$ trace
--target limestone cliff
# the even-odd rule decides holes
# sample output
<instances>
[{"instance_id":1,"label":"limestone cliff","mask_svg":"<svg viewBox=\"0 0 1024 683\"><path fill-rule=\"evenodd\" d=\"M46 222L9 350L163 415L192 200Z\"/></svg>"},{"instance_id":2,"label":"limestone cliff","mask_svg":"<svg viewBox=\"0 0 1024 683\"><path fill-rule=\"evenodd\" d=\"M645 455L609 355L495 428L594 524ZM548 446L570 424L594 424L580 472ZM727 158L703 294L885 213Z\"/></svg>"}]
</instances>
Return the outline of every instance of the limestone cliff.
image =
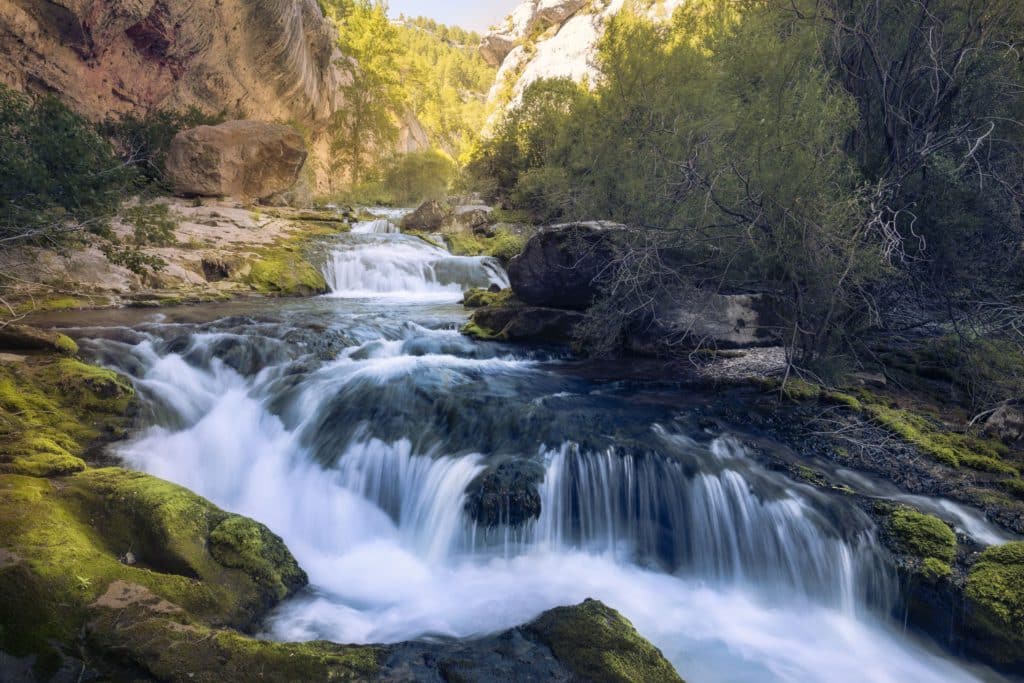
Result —
<instances>
[{"instance_id":1,"label":"limestone cliff","mask_svg":"<svg viewBox=\"0 0 1024 683\"><path fill-rule=\"evenodd\" d=\"M0 0L0 81L25 92L54 94L94 121L129 112L140 114L166 108L182 110L192 105L211 113L226 112L229 116L297 123L315 137L328 118L343 105L338 87L349 81L348 64L336 47L336 27L324 17L315 0L33 0Z\"/></svg>"},{"instance_id":2,"label":"limestone cliff","mask_svg":"<svg viewBox=\"0 0 1024 683\"><path fill-rule=\"evenodd\" d=\"M567 77L579 82L589 79L592 83L597 76L594 61L597 47L608 21L626 7L656 20L669 18L684 0L660 0L638 3L627 0L525 0L509 15L504 24L486 35L480 47L481 56L490 64L500 68L488 100L499 109L516 105L526 87L535 81L547 78Z\"/></svg>"}]
</instances>

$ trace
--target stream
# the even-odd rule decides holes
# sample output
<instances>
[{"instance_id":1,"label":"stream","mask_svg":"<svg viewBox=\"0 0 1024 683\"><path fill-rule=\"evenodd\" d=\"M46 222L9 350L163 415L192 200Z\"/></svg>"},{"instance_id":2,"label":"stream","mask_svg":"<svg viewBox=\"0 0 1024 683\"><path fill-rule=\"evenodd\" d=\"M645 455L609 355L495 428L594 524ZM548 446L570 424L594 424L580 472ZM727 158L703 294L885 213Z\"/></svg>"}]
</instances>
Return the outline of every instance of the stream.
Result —
<instances>
[{"instance_id":1,"label":"stream","mask_svg":"<svg viewBox=\"0 0 1024 683\"><path fill-rule=\"evenodd\" d=\"M281 605L265 623L263 637L285 640L325 639L348 644L483 635L521 624L552 607L597 598L626 615L692 683L998 681L997 675L946 656L887 616L898 597L895 573L878 551L873 521L855 505L762 468L746 450L742 431L711 432L694 417L702 399L651 379L601 381L579 372L564 350L475 342L457 332L467 315L459 301L465 288L509 285L500 263L487 257L457 257L424 239L396 233L390 215L360 224L332 241L323 271L332 293L312 299L239 302L162 310L81 313L64 319L87 357L132 376L142 400L141 428L115 451L126 465L184 485L229 510L258 519L282 537L310 578L310 588ZM475 521L466 504L487 473L506 473L523 496L506 498ZM997 542L1001 534L980 517L953 510L980 542ZM523 520L522 500L541 511Z\"/></svg>"}]
</instances>

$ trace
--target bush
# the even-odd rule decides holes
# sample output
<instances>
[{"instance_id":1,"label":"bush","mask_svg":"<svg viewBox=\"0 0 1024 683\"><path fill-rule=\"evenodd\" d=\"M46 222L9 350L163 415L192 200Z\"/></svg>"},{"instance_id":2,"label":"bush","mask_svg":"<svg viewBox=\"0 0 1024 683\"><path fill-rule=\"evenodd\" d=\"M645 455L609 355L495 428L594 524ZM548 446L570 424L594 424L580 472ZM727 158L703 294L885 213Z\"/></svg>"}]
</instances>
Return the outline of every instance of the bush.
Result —
<instances>
[{"instance_id":1,"label":"bush","mask_svg":"<svg viewBox=\"0 0 1024 683\"><path fill-rule=\"evenodd\" d=\"M529 170L521 175L511 196L512 205L528 212L531 220L537 223L551 223L559 221L565 217L571 194L568 174L561 168L546 166Z\"/></svg>"},{"instance_id":2,"label":"bush","mask_svg":"<svg viewBox=\"0 0 1024 683\"><path fill-rule=\"evenodd\" d=\"M383 185L392 202L396 204L415 204L426 200L444 198L456 174L456 167L451 158L436 149L400 155L384 173Z\"/></svg>"},{"instance_id":3,"label":"bush","mask_svg":"<svg viewBox=\"0 0 1024 683\"><path fill-rule=\"evenodd\" d=\"M7 242L53 243L84 226L101 233L119 207L123 197L137 182L137 173L118 159L111 144L86 120L51 96L34 101L0 84L0 238Z\"/></svg>"},{"instance_id":4,"label":"bush","mask_svg":"<svg viewBox=\"0 0 1024 683\"><path fill-rule=\"evenodd\" d=\"M178 223L175 216L166 204L148 204L129 208L124 211L124 218L126 222L134 226L134 243L138 245L171 246L176 243L175 232Z\"/></svg>"},{"instance_id":5,"label":"bush","mask_svg":"<svg viewBox=\"0 0 1024 683\"><path fill-rule=\"evenodd\" d=\"M165 171L166 155L171 142L178 132L201 125L215 125L225 120L225 114L209 115L194 107L183 112L167 111L152 112L144 117L128 114L117 120L107 120L102 127L102 132L114 140L123 160L137 169L146 182L160 189L166 189Z\"/></svg>"}]
</instances>

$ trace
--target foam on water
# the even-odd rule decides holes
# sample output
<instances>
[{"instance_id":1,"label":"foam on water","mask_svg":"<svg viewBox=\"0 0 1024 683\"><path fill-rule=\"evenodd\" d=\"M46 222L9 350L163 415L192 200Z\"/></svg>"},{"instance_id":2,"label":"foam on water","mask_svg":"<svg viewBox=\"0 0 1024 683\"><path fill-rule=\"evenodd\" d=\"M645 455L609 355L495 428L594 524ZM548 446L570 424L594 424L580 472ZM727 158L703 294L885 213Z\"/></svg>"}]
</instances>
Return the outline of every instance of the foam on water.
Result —
<instances>
[{"instance_id":1,"label":"foam on water","mask_svg":"<svg viewBox=\"0 0 1024 683\"><path fill-rule=\"evenodd\" d=\"M594 597L621 611L674 662L685 679L700 683L978 681L967 667L937 654L891 625L882 616L892 597L891 575L875 555L872 523L858 511L821 513L827 501L752 462L739 442L725 435L705 445L657 424L641 446L587 450L569 439L532 453L543 468L540 518L520 529L478 527L465 513L466 489L488 466L480 453L447 451L443 440L424 447L414 410L459 387L486 387L481 378L512 375L532 383L541 371L535 362L480 349L451 330L430 330L409 324L378 339L364 339L314 367L282 359L245 378L215 356L226 335L194 333L185 345L99 343L133 372L141 396L154 406L154 424L118 449L127 464L191 488L227 509L258 519L280 534L309 576L312 589L280 606L266 625L266 637L290 640L327 639L339 642L386 643L433 636L463 637L491 633L526 622L544 610ZM456 300L466 286L508 285L500 266L488 259L459 259L419 239L369 230L340 243L325 271L335 296ZM334 424L330 404L369 407L358 425ZM396 438L372 436L374 420L400 414L406 432ZM345 437L317 440L318 432L333 429ZM527 410L547 410L533 401ZM570 401L572 392L552 393Z\"/></svg>"}]
</instances>

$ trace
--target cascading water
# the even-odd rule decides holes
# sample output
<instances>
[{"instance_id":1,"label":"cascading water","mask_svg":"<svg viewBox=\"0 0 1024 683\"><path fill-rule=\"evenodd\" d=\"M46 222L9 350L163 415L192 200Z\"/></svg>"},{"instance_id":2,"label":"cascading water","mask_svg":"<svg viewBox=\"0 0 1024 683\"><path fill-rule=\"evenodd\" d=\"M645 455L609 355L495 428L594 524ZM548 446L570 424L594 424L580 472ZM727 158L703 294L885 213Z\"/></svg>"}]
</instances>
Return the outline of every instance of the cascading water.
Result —
<instances>
[{"instance_id":1,"label":"cascading water","mask_svg":"<svg viewBox=\"0 0 1024 683\"><path fill-rule=\"evenodd\" d=\"M360 235L347 238L333 251L325 270L325 277L331 289L331 296L343 298L394 297L420 300L457 301L466 287L508 286L507 277L497 260L489 257L466 257L454 256L440 246L418 237L392 233L387 230L367 229ZM387 221L374 221L370 226L382 223L390 225Z\"/></svg>"},{"instance_id":2,"label":"cascading water","mask_svg":"<svg viewBox=\"0 0 1024 683\"><path fill-rule=\"evenodd\" d=\"M507 282L499 266L485 259L461 260L415 237L371 232L343 237L326 269L333 295L279 309L236 313L208 322L164 320L117 330L79 329L84 352L133 376L152 424L118 449L127 464L185 485L226 508L261 520L282 536L312 580L310 590L282 605L265 625L267 638L389 642L426 637L480 635L523 623L547 608L595 597L620 610L693 681L970 681L979 675L931 651L885 620L894 589L890 572L875 554L871 519L840 497L828 496L759 467L733 435L689 432L675 407L637 401L637 388L603 386L560 372L558 361L540 353L472 342L453 331L465 315L453 302L465 287ZM527 463L536 470L540 516L516 528L474 521L467 506L469 491L496 462Z\"/></svg>"}]
</instances>

